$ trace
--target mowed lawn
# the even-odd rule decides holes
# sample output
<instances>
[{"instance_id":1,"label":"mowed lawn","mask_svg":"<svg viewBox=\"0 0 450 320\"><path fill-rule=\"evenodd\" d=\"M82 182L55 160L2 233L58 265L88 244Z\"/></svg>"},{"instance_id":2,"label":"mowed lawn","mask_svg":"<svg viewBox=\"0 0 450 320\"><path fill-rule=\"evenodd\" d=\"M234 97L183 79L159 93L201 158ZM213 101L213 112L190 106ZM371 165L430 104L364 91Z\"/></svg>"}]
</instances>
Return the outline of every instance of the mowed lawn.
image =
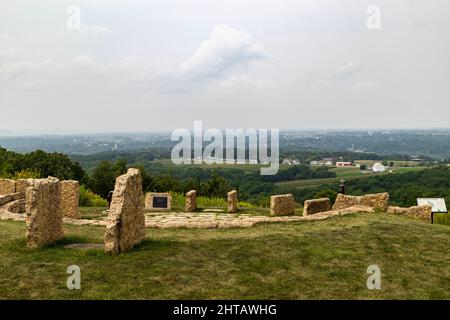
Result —
<instances>
[{"instance_id":1,"label":"mowed lawn","mask_svg":"<svg viewBox=\"0 0 450 320\"><path fill-rule=\"evenodd\" d=\"M147 229L147 240L133 251L116 256L105 255L101 249L84 250L64 248L65 244L82 242L103 243L104 227L65 225L65 239L56 245L40 250L26 248L24 222L0 221L0 299L7 299L450 299L450 226L433 225L393 215L360 213L321 221L258 225L253 228L227 229L169 229L163 230ZM68 290L66 286L66 270L69 265L81 266L81 290ZM378 264L381 269L381 290L368 290L366 286L368 265Z\"/></svg>"}]
</instances>

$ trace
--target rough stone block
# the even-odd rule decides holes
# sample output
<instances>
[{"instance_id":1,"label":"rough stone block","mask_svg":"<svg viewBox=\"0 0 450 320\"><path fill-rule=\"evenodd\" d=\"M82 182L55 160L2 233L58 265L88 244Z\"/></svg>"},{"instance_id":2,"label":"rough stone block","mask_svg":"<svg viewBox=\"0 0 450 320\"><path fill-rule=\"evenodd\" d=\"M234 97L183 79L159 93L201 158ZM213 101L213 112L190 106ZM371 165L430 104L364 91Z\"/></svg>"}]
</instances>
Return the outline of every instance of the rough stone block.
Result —
<instances>
[{"instance_id":1,"label":"rough stone block","mask_svg":"<svg viewBox=\"0 0 450 320\"><path fill-rule=\"evenodd\" d=\"M24 198L23 194L19 193L12 193L10 194L0 195L0 206L8 203L9 202L16 201Z\"/></svg>"},{"instance_id":2,"label":"rough stone block","mask_svg":"<svg viewBox=\"0 0 450 320\"><path fill-rule=\"evenodd\" d=\"M233 190L229 192L228 191L227 198L228 213L236 213L238 208L238 195L236 190Z\"/></svg>"},{"instance_id":3,"label":"rough stone block","mask_svg":"<svg viewBox=\"0 0 450 320\"><path fill-rule=\"evenodd\" d=\"M394 206L389 206L387 211L388 213L402 215L410 218L431 222L432 208L431 206L414 206L407 208L400 207Z\"/></svg>"},{"instance_id":4,"label":"rough stone block","mask_svg":"<svg viewBox=\"0 0 450 320\"><path fill-rule=\"evenodd\" d=\"M16 181L16 192L22 193L25 196L27 188L33 184L34 179L20 179Z\"/></svg>"},{"instance_id":5,"label":"rough stone block","mask_svg":"<svg viewBox=\"0 0 450 320\"><path fill-rule=\"evenodd\" d=\"M5 207L6 210L12 213L16 213L20 214L21 213L25 213L26 203L25 199L18 199L20 200L15 200L7 204Z\"/></svg>"},{"instance_id":6,"label":"rough stone block","mask_svg":"<svg viewBox=\"0 0 450 320\"><path fill-rule=\"evenodd\" d=\"M276 216L289 215L293 215L295 212L295 200L293 195L291 194L288 194L284 195L279 195L271 196L270 203L270 214Z\"/></svg>"},{"instance_id":7,"label":"rough stone block","mask_svg":"<svg viewBox=\"0 0 450 320\"><path fill-rule=\"evenodd\" d=\"M30 248L39 248L57 241L63 237L63 219L60 207L60 191L59 180L52 178L40 179L33 180L32 185L26 189L26 207L27 217L26 221L27 235L26 233L27 245Z\"/></svg>"},{"instance_id":8,"label":"rough stone block","mask_svg":"<svg viewBox=\"0 0 450 320\"><path fill-rule=\"evenodd\" d=\"M11 194L16 192L16 181L8 179L0 179L0 195L2 195Z\"/></svg>"},{"instance_id":9,"label":"rough stone block","mask_svg":"<svg viewBox=\"0 0 450 320\"><path fill-rule=\"evenodd\" d=\"M321 198L317 199L307 200L304 203L303 216L314 214L331 210L331 203L329 198Z\"/></svg>"},{"instance_id":10,"label":"rough stone block","mask_svg":"<svg viewBox=\"0 0 450 320\"><path fill-rule=\"evenodd\" d=\"M61 192L61 209L64 216L69 218L78 219L80 218L79 207L79 185L78 181L67 180L60 182Z\"/></svg>"},{"instance_id":11,"label":"rough stone block","mask_svg":"<svg viewBox=\"0 0 450 320\"><path fill-rule=\"evenodd\" d=\"M360 205L374 208L382 211L386 211L388 206L389 197L389 193L379 193L377 194L369 194L361 196L354 196L348 195L338 194L334 205L333 206L333 210L338 210Z\"/></svg>"},{"instance_id":12,"label":"rough stone block","mask_svg":"<svg viewBox=\"0 0 450 320\"><path fill-rule=\"evenodd\" d=\"M142 200L142 179L139 169L129 168L126 174L119 176L116 180L115 186L109 211L108 219L105 236L105 252L115 254L129 250L144 239L145 235L145 227L144 204Z\"/></svg>"},{"instance_id":13,"label":"rough stone block","mask_svg":"<svg viewBox=\"0 0 450 320\"><path fill-rule=\"evenodd\" d=\"M185 196L185 212L195 212L196 210L196 198L197 194L196 190L192 190L188 192L187 192Z\"/></svg>"}]
</instances>

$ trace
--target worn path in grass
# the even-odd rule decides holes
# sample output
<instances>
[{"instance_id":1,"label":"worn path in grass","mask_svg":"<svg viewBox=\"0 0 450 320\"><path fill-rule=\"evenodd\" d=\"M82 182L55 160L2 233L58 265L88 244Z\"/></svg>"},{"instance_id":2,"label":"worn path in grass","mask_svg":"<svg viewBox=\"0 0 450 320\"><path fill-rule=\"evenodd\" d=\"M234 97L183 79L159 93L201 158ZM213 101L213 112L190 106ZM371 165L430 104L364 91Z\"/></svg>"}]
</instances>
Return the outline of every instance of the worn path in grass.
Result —
<instances>
[{"instance_id":1,"label":"worn path in grass","mask_svg":"<svg viewBox=\"0 0 450 320\"><path fill-rule=\"evenodd\" d=\"M148 228L221 228L244 227L252 227L261 223L268 223L291 222L313 220L322 220L337 216L350 214L354 212L373 212L373 208L362 206L356 206L354 207L332 211L328 211L308 216L290 215L292 216L271 216L242 213L233 214L223 213L223 210L211 209L209 211L205 210L201 212L188 213L182 212L149 212L145 214L145 226ZM88 219L81 219L63 218L64 224L81 225L93 225L106 226L108 217L104 215L99 217ZM26 215L9 212L0 208L0 220L5 220L26 221Z\"/></svg>"}]
</instances>

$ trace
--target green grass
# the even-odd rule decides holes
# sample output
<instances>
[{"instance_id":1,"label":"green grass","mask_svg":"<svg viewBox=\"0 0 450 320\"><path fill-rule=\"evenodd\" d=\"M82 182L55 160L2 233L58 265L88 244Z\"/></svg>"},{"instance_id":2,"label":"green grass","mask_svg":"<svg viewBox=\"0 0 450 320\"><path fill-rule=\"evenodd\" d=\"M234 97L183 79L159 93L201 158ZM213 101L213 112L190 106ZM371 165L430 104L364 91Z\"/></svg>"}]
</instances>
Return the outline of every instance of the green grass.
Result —
<instances>
[{"instance_id":1,"label":"green grass","mask_svg":"<svg viewBox=\"0 0 450 320\"><path fill-rule=\"evenodd\" d=\"M106 216L103 212L109 208L106 207L79 207L79 209L80 215L82 219L98 219Z\"/></svg>"},{"instance_id":2,"label":"green grass","mask_svg":"<svg viewBox=\"0 0 450 320\"><path fill-rule=\"evenodd\" d=\"M64 244L79 242L102 243L105 228L94 226L65 226L65 238L56 245L41 250L27 249L25 242L25 223L0 220L0 299L242 299L450 299L450 257L448 250L450 243L450 227L428 224L398 216L383 214L356 214L322 221L262 225L247 229L169 229L163 230L147 229L147 239L131 252L115 256L108 256L98 249L83 250L63 248ZM382 274L381 290L370 290L366 289L367 267L372 264L379 264ZM67 290L66 285L66 268L73 263L81 267L81 290Z\"/></svg>"},{"instance_id":3,"label":"green grass","mask_svg":"<svg viewBox=\"0 0 450 320\"><path fill-rule=\"evenodd\" d=\"M197 196L196 198L196 202L198 206L203 207L221 207L226 208L227 204L226 199L223 197L213 197ZM181 193L177 193L173 192L175 193L171 193L172 199L172 203L173 207L184 207L185 205L185 195Z\"/></svg>"},{"instance_id":4,"label":"green grass","mask_svg":"<svg viewBox=\"0 0 450 320\"><path fill-rule=\"evenodd\" d=\"M436 213L434 214L433 223L438 224L442 224L450 226L450 213Z\"/></svg>"}]
</instances>

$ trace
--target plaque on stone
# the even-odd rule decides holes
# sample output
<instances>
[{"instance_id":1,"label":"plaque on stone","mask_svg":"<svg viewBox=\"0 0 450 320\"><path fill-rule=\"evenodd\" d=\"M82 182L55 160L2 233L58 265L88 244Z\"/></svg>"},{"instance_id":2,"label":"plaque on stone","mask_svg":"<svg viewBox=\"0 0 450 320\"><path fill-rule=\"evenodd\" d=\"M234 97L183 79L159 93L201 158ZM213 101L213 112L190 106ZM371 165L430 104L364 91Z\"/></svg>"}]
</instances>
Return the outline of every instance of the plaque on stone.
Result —
<instances>
[{"instance_id":1,"label":"plaque on stone","mask_svg":"<svg viewBox=\"0 0 450 320\"><path fill-rule=\"evenodd\" d=\"M152 211L162 210L166 211L171 209L171 198L170 193L159 193L151 192L146 194L145 201L145 209L148 210L154 210Z\"/></svg>"}]
</instances>

